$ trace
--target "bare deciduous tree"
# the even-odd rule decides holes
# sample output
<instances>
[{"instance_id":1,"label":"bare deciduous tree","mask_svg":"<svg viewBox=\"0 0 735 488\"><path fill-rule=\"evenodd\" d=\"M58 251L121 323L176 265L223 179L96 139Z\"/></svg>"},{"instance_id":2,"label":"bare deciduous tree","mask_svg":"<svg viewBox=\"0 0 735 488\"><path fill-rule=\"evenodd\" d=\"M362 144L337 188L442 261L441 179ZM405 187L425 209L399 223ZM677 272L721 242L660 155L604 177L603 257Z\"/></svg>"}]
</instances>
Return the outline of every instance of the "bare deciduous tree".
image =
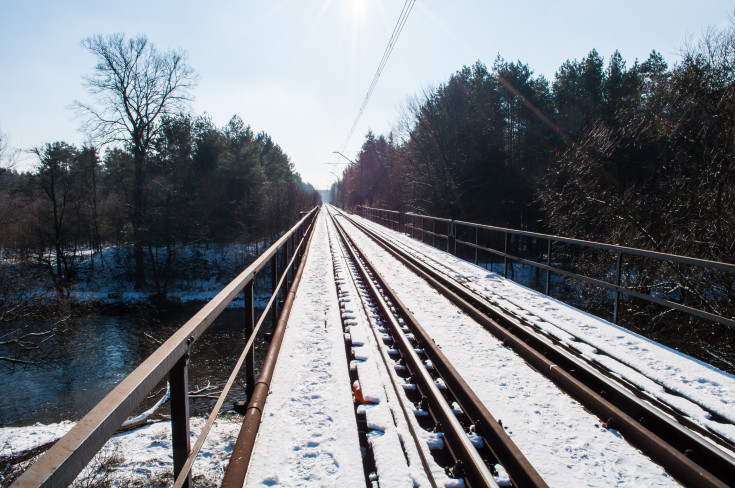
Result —
<instances>
[{"instance_id":1,"label":"bare deciduous tree","mask_svg":"<svg viewBox=\"0 0 735 488\"><path fill-rule=\"evenodd\" d=\"M93 104L75 102L75 106L85 119L84 129L102 143L121 143L127 146L134 158L134 172L130 215L134 235L135 275L136 288L142 287L145 280L143 264L144 257L145 215L144 186L146 170L146 158L151 144L161 127L160 120L183 110L191 99L191 90L196 82L196 76L192 68L188 66L183 52L172 50L164 52L159 51L143 35L127 40L123 34L113 34L108 36L96 35L82 41L82 46L89 50L97 60L94 72L85 77L86 87L95 100Z\"/></svg>"}]
</instances>

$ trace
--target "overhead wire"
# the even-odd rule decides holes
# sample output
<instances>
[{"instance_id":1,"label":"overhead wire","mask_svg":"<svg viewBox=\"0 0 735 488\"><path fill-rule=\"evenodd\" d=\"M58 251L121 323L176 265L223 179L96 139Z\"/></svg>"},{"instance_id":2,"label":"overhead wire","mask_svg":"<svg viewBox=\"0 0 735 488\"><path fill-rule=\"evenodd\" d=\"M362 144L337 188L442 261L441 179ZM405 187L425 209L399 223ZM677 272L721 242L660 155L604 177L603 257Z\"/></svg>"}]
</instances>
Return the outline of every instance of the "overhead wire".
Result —
<instances>
[{"instance_id":1,"label":"overhead wire","mask_svg":"<svg viewBox=\"0 0 735 488\"><path fill-rule=\"evenodd\" d=\"M390 56L405 25L409 15L413 8L416 0L406 0L403 7L398 20L394 28L377 69L360 108L349 132L346 138L340 148L340 152L344 152L353 135L359 121L376 86L382 72L385 67Z\"/></svg>"}]
</instances>

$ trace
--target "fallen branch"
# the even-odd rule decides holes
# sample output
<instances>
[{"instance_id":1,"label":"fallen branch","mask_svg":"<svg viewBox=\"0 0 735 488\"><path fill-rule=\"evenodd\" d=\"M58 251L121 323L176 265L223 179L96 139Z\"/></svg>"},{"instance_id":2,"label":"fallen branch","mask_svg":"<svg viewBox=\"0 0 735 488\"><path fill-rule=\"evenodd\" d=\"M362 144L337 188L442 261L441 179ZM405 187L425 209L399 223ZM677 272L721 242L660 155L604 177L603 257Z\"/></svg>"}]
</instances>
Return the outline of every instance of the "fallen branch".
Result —
<instances>
[{"instance_id":1,"label":"fallen branch","mask_svg":"<svg viewBox=\"0 0 735 488\"><path fill-rule=\"evenodd\" d=\"M159 417L156 412L170 396L170 383L169 383L165 394L156 404L149 409L142 413L138 416L127 420L120 426L120 430L121 429L131 430L125 428L135 425L141 425L147 422L147 420L155 415Z\"/></svg>"}]
</instances>

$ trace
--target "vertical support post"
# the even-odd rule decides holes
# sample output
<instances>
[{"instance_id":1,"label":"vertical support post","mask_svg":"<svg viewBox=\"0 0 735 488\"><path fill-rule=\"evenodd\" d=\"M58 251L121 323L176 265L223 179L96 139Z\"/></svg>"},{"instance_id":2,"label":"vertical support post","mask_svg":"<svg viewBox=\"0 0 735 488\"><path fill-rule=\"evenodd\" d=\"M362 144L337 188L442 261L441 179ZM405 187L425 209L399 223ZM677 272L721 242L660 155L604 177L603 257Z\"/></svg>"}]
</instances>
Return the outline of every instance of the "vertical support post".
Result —
<instances>
[{"instance_id":1,"label":"vertical support post","mask_svg":"<svg viewBox=\"0 0 735 488\"><path fill-rule=\"evenodd\" d=\"M245 335L247 340L253 332L255 323L254 310L254 287L255 275L252 280L244 287L245 301ZM254 353L255 345L254 343L246 355L245 362L245 369L246 391L247 397L249 401L254 391L255 385L255 357Z\"/></svg>"},{"instance_id":2,"label":"vertical support post","mask_svg":"<svg viewBox=\"0 0 735 488\"><path fill-rule=\"evenodd\" d=\"M620 249L617 253L616 264L616 285L619 287L621 283L621 266L622 262ZM614 310L613 317L613 323L618 325L619 301L620 297L620 293L619 289L616 289L615 292Z\"/></svg>"},{"instance_id":3,"label":"vertical support post","mask_svg":"<svg viewBox=\"0 0 735 488\"><path fill-rule=\"evenodd\" d=\"M276 295L279 278L278 273L278 261L279 253L277 249L271 262L271 267L272 295ZM274 328L277 323L278 317L278 301L277 296L273 303L271 310L271 316L272 324Z\"/></svg>"},{"instance_id":4,"label":"vertical support post","mask_svg":"<svg viewBox=\"0 0 735 488\"><path fill-rule=\"evenodd\" d=\"M188 371L189 349L191 342L191 337L187 342L187 351L184 355L173 367L169 372L172 440L174 480L178 477L185 464L190 451L189 405L188 388ZM182 486L186 488L191 487L191 473L189 473Z\"/></svg>"},{"instance_id":5,"label":"vertical support post","mask_svg":"<svg viewBox=\"0 0 735 488\"><path fill-rule=\"evenodd\" d=\"M285 259L284 264L286 272L285 286L284 295L287 294L290 287L290 269L288 266L291 259L292 248L291 246L292 238L288 238L286 242L285 249Z\"/></svg>"},{"instance_id":6,"label":"vertical support post","mask_svg":"<svg viewBox=\"0 0 735 488\"><path fill-rule=\"evenodd\" d=\"M436 227L435 225L436 221L432 219L431 222L432 243L432 247L436 248L436 241L435 243L436 237Z\"/></svg>"},{"instance_id":7,"label":"vertical support post","mask_svg":"<svg viewBox=\"0 0 735 488\"><path fill-rule=\"evenodd\" d=\"M450 221L446 223L447 227L447 233L446 248L446 252L449 253L451 236L451 221Z\"/></svg>"},{"instance_id":8,"label":"vertical support post","mask_svg":"<svg viewBox=\"0 0 735 488\"><path fill-rule=\"evenodd\" d=\"M475 227L475 249L474 264L477 265L478 263L478 248L477 246L479 245L478 236L478 227Z\"/></svg>"},{"instance_id":9,"label":"vertical support post","mask_svg":"<svg viewBox=\"0 0 735 488\"><path fill-rule=\"evenodd\" d=\"M507 230L504 234L504 277L507 278L508 266L508 234Z\"/></svg>"},{"instance_id":10,"label":"vertical support post","mask_svg":"<svg viewBox=\"0 0 735 488\"><path fill-rule=\"evenodd\" d=\"M546 263L550 268L551 264L551 238L547 239L547 261ZM546 291L546 295L548 296L550 291L550 275L551 271L547 268L546 277L546 283L545 287Z\"/></svg>"},{"instance_id":11,"label":"vertical support post","mask_svg":"<svg viewBox=\"0 0 735 488\"><path fill-rule=\"evenodd\" d=\"M453 219L449 224L449 233L452 237L452 254L457 255L457 227L454 223Z\"/></svg>"}]
</instances>

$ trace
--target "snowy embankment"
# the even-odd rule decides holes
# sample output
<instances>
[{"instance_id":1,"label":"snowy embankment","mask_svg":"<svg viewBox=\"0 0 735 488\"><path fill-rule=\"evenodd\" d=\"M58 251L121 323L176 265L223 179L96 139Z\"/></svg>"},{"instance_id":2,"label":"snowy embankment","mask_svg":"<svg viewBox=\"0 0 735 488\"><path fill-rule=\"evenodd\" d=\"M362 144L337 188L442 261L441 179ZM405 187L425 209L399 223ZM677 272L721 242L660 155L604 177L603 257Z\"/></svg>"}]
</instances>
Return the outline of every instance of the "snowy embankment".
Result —
<instances>
[{"instance_id":1,"label":"snowy embankment","mask_svg":"<svg viewBox=\"0 0 735 488\"><path fill-rule=\"evenodd\" d=\"M78 477L74 485L79 486L170 486L172 482L171 422L166 421L152 424L113 436ZM219 486L242 421L239 415L217 419L192 469L196 486ZM54 441L61 437L74 426L74 422L64 422L56 424L0 428L0 459L12 458ZM205 422L203 418L191 418L191 440L192 446ZM16 467L23 469L32 463L36 458L32 458ZM2 470L9 469L3 465Z\"/></svg>"},{"instance_id":2,"label":"snowy embankment","mask_svg":"<svg viewBox=\"0 0 735 488\"><path fill-rule=\"evenodd\" d=\"M678 485L661 468L621 438L618 432L604 427L598 418L590 414L485 330L353 226L344 226L399 296L490 411L503 425L511 438L550 486L673 486Z\"/></svg>"},{"instance_id":3,"label":"snowy embankment","mask_svg":"<svg viewBox=\"0 0 735 488\"><path fill-rule=\"evenodd\" d=\"M134 289L134 264L132 246L126 245L105 248L98 252L82 252L73 260L74 276L69 290L71 298L78 302L117 305L132 305L146 302L157 293L156 278L161 289L165 287L167 299L183 303L208 301L270 246L269 240L251 244L196 244L177 247L173 250L170 269L166 270L168 251L164 248L147 252L145 258L146 280L147 286L141 290ZM24 265L25 274L35 273L38 278L28 282L34 290L28 290L25 296L41 299L54 296L56 292L53 283L43 268L36 264ZM49 253L45 258L55 267L55 256ZM231 306L242 306L242 297L237 297ZM158 276L153 276L153 260L157 263ZM19 263L9 260L4 261L17 267Z\"/></svg>"},{"instance_id":4,"label":"snowy embankment","mask_svg":"<svg viewBox=\"0 0 735 488\"><path fill-rule=\"evenodd\" d=\"M360 219L361 222L397 243L403 248L449 276L461 278L467 287L504 309L538 327L580 353L589 360L595 362L656 398L674 407L697 423L735 442L735 376L606 321L506 279L496 274L369 221ZM712 413L723 418L724 422L713 419Z\"/></svg>"}]
</instances>

